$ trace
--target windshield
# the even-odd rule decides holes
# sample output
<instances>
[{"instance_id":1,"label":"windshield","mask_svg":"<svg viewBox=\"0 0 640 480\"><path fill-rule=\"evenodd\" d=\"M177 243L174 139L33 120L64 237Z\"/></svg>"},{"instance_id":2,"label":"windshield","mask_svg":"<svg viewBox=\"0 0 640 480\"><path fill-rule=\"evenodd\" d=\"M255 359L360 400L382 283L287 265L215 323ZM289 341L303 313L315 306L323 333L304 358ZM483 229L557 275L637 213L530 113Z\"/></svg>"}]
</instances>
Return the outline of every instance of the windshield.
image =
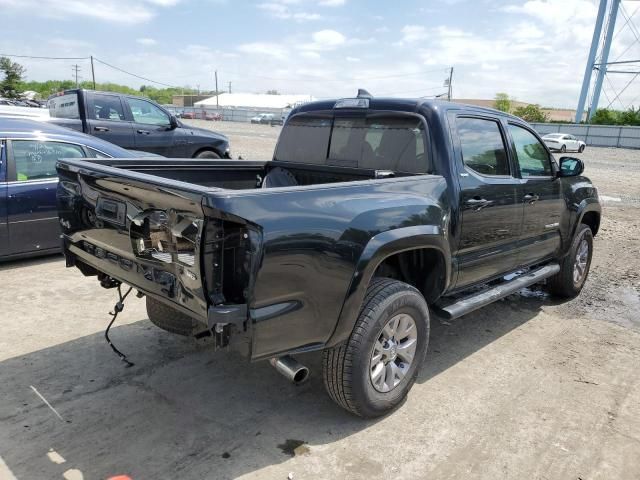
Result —
<instances>
[{"instance_id":1,"label":"windshield","mask_svg":"<svg viewBox=\"0 0 640 480\"><path fill-rule=\"evenodd\" d=\"M560 138L564 135L562 134L549 134L544 137L546 138Z\"/></svg>"},{"instance_id":2,"label":"windshield","mask_svg":"<svg viewBox=\"0 0 640 480\"><path fill-rule=\"evenodd\" d=\"M289 119L282 131L277 147L274 159L287 162L349 167L412 173L425 173L430 171L426 150L426 136L423 123L418 117L398 114L376 114L365 117L357 116L335 117L331 114L300 114Z\"/></svg>"}]
</instances>

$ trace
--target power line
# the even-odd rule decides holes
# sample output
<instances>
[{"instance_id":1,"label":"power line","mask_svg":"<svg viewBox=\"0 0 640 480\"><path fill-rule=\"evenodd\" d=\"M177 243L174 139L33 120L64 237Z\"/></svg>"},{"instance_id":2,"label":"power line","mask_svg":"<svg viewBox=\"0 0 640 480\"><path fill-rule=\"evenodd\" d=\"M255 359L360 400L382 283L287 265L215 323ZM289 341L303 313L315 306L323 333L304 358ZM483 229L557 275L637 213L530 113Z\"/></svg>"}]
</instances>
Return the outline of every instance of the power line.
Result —
<instances>
[{"instance_id":1,"label":"power line","mask_svg":"<svg viewBox=\"0 0 640 480\"><path fill-rule=\"evenodd\" d=\"M170 88L181 88L174 85L170 85L162 82L157 81L135 74L110 64L101 60L96 57L93 57L94 61L98 62L104 65L126 74L148 82L154 83L160 85Z\"/></svg>"},{"instance_id":2,"label":"power line","mask_svg":"<svg viewBox=\"0 0 640 480\"><path fill-rule=\"evenodd\" d=\"M91 57L57 57L41 56L19 55L0 53L0 56L18 58L38 59L55 60L87 60Z\"/></svg>"}]
</instances>

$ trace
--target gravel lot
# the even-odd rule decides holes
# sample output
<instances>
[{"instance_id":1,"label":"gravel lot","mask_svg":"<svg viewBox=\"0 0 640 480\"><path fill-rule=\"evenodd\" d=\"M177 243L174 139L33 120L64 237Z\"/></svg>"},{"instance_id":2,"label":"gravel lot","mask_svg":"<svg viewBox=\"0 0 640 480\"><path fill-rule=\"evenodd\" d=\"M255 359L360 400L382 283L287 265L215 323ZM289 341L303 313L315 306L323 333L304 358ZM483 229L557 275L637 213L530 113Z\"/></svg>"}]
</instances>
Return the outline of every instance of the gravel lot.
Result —
<instances>
[{"instance_id":1,"label":"gravel lot","mask_svg":"<svg viewBox=\"0 0 640 480\"><path fill-rule=\"evenodd\" d=\"M112 332L112 338L136 365L127 369L110 350L102 335L116 296L54 257L0 265L0 303L3 312L0 330L0 479L102 479L122 473L136 479L286 479L290 472L295 479L459 478L640 479L640 228L640 151L589 148L582 154L587 174L598 186L605 205L601 231L596 240L591 275L580 298L560 304L538 289L526 290L454 322L434 321L428 358L405 404L395 413L372 422L351 417L334 405L324 393L318 355L301 358L313 369L310 381L298 388L290 385L266 363L248 364L225 352L215 353L155 328L147 319L143 300L131 298ZM229 135L234 156L255 159L270 158L280 127L229 123L200 122ZM59 417L38 396L47 399Z\"/></svg>"}]
</instances>

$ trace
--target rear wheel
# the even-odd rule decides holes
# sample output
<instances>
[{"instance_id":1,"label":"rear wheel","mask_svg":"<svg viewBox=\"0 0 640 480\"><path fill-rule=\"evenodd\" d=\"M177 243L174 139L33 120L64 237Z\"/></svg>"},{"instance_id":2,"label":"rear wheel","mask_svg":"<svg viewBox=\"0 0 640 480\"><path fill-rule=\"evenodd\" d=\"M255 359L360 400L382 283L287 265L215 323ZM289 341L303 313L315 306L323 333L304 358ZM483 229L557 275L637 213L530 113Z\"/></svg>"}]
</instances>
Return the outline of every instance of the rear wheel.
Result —
<instances>
[{"instance_id":1,"label":"rear wheel","mask_svg":"<svg viewBox=\"0 0 640 480\"><path fill-rule=\"evenodd\" d=\"M323 358L323 373L325 386L330 396L338 405L355 414L364 417L375 417L384 415L402 402L414 383L420 366L425 358L429 336L429 315L427 305L422 295L413 287L400 281L384 278L376 278L371 283L367 291L360 314L350 337L344 344L325 350Z\"/></svg>"},{"instance_id":2,"label":"rear wheel","mask_svg":"<svg viewBox=\"0 0 640 480\"><path fill-rule=\"evenodd\" d=\"M162 329L172 333L184 336L190 336L192 333L194 320L190 317L154 299L146 296L146 306L149 319L152 323Z\"/></svg>"},{"instance_id":3,"label":"rear wheel","mask_svg":"<svg viewBox=\"0 0 640 480\"><path fill-rule=\"evenodd\" d=\"M580 145L579 150L578 148L579 153L582 153L585 149L585 145Z\"/></svg>"},{"instance_id":4,"label":"rear wheel","mask_svg":"<svg viewBox=\"0 0 640 480\"><path fill-rule=\"evenodd\" d=\"M572 298L578 295L583 287L588 275L593 252L593 235L591 229L586 224L580 224L577 231L568 254L562 261L560 265L560 272L551 278L548 283L549 292L562 298Z\"/></svg>"},{"instance_id":5,"label":"rear wheel","mask_svg":"<svg viewBox=\"0 0 640 480\"><path fill-rule=\"evenodd\" d=\"M562 152L560 153L565 153L566 151L566 145L563 144L560 150Z\"/></svg>"},{"instance_id":6,"label":"rear wheel","mask_svg":"<svg viewBox=\"0 0 640 480\"><path fill-rule=\"evenodd\" d=\"M207 150L200 152L193 158L206 159L218 159L222 158L215 152L210 150Z\"/></svg>"}]
</instances>

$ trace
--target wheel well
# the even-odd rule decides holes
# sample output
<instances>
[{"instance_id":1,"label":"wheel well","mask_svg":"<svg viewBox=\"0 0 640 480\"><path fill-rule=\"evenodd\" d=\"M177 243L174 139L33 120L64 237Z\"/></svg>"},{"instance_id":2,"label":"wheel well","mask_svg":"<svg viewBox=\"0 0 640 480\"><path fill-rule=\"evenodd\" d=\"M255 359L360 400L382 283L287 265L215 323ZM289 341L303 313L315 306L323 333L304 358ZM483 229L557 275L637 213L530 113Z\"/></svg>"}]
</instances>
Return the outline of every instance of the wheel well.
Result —
<instances>
[{"instance_id":1,"label":"wheel well","mask_svg":"<svg viewBox=\"0 0 640 480\"><path fill-rule=\"evenodd\" d=\"M446 281L446 267L443 254L434 248L421 248L398 253L385 258L376 269L374 276L391 278L405 282L417 288L423 295L428 304L435 302L443 292Z\"/></svg>"},{"instance_id":2,"label":"wheel well","mask_svg":"<svg viewBox=\"0 0 640 480\"><path fill-rule=\"evenodd\" d=\"M581 223L588 225L592 232L595 237L599 229L600 221L600 215L594 211L584 213L582 218Z\"/></svg>"}]
</instances>

